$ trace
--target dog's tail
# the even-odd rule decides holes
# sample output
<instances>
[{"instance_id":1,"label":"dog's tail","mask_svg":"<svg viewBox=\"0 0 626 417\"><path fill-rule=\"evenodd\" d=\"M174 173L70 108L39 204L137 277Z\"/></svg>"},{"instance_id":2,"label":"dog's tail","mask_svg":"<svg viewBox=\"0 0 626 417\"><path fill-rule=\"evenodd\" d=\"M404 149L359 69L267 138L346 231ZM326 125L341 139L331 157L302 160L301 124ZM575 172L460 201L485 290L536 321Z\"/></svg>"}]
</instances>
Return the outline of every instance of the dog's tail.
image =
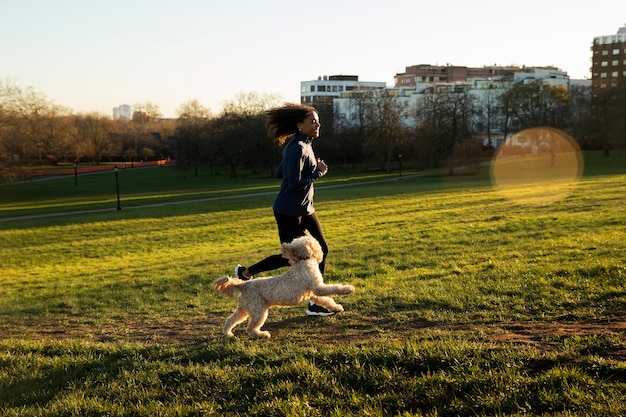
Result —
<instances>
[{"instance_id":1,"label":"dog's tail","mask_svg":"<svg viewBox=\"0 0 626 417\"><path fill-rule=\"evenodd\" d=\"M220 293L229 297L233 298L237 296L240 292L239 285L245 282L237 278L233 278L228 276L224 276L215 280L212 284L215 290Z\"/></svg>"}]
</instances>

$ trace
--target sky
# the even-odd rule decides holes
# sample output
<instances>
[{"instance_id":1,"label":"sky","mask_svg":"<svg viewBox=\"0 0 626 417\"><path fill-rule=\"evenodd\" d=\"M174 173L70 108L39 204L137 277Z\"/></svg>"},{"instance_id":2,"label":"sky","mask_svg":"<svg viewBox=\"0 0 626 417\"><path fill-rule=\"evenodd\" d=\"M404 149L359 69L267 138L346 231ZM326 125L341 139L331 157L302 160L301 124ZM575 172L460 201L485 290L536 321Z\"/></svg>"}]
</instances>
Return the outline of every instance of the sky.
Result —
<instances>
[{"instance_id":1,"label":"sky","mask_svg":"<svg viewBox=\"0 0 626 417\"><path fill-rule=\"evenodd\" d=\"M328 0L306 1L280 0L99 0L3 0L0 6L0 83L11 83L23 88L31 87L54 102L77 113L100 113L112 116L112 108L124 104L156 103L165 117L176 117L179 106L194 99L216 114L239 94L253 93L279 95L283 101L300 102L300 82L314 80L323 75L358 75L360 81L383 81L393 87L395 74L404 72L406 67L421 64L479 67L495 65L557 66L575 79L590 78L591 48L594 37L613 34L626 25L626 0L582 1L527 0L518 2L504 2L496 0L450 0L443 2L420 0Z\"/></svg>"}]
</instances>

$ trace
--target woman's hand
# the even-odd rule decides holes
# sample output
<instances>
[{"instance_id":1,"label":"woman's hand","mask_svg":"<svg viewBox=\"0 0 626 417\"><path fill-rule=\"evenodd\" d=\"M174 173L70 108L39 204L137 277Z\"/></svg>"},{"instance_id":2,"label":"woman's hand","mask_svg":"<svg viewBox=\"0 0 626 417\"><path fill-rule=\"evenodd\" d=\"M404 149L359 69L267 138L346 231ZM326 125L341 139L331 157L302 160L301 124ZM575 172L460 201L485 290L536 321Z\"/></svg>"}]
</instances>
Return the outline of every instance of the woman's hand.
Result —
<instances>
[{"instance_id":1,"label":"woman's hand","mask_svg":"<svg viewBox=\"0 0 626 417\"><path fill-rule=\"evenodd\" d=\"M322 159L318 158L317 159L317 169L321 172L322 176L326 174L328 171L328 167L324 161Z\"/></svg>"}]
</instances>

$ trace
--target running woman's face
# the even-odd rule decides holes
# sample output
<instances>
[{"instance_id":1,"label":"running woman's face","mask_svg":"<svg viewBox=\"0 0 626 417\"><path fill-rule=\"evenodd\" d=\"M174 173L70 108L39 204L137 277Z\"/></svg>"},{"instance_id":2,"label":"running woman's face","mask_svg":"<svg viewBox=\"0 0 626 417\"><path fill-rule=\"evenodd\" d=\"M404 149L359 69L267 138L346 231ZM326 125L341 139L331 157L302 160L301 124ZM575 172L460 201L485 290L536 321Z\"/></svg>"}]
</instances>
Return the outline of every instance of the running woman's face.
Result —
<instances>
[{"instance_id":1,"label":"running woman's face","mask_svg":"<svg viewBox=\"0 0 626 417\"><path fill-rule=\"evenodd\" d=\"M320 126L318 112L312 112L309 116L301 122L297 124L298 129L304 134L311 138L315 138L319 137Z\"/></svg>"}]
</instances>

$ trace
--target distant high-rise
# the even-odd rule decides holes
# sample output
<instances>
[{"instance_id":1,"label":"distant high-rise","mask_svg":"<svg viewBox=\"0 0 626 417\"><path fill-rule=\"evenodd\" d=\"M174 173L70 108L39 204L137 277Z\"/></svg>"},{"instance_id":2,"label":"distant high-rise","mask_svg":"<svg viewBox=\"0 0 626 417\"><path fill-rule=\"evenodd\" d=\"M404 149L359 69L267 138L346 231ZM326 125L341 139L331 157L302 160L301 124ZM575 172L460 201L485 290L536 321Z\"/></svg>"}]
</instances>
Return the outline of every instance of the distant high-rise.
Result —
<instances>
[{"instance_id":1,"label":"distant high-rise","mask_svg":"<svg viewBox=\"0 0 626 417\"><path fill-rule=\"evenodd\" d=\"M122 119L120 118L130 120L131 116L131 106L126 104L122 104L122 105L113 108L113 120Z\"/></svg>"},{"instance_id":2,"label":"distant high-rise","mask_svg":"<svg viewBox=\"0 0 626 417\"><path fill-rule=\"evenodd\" d=\"M595 37L592 46L592 96L596 97L601 94L604 89L617 86L619 84L626 81L626 26L619 29L616 34Z\"/></svg>"}]
</instances>

